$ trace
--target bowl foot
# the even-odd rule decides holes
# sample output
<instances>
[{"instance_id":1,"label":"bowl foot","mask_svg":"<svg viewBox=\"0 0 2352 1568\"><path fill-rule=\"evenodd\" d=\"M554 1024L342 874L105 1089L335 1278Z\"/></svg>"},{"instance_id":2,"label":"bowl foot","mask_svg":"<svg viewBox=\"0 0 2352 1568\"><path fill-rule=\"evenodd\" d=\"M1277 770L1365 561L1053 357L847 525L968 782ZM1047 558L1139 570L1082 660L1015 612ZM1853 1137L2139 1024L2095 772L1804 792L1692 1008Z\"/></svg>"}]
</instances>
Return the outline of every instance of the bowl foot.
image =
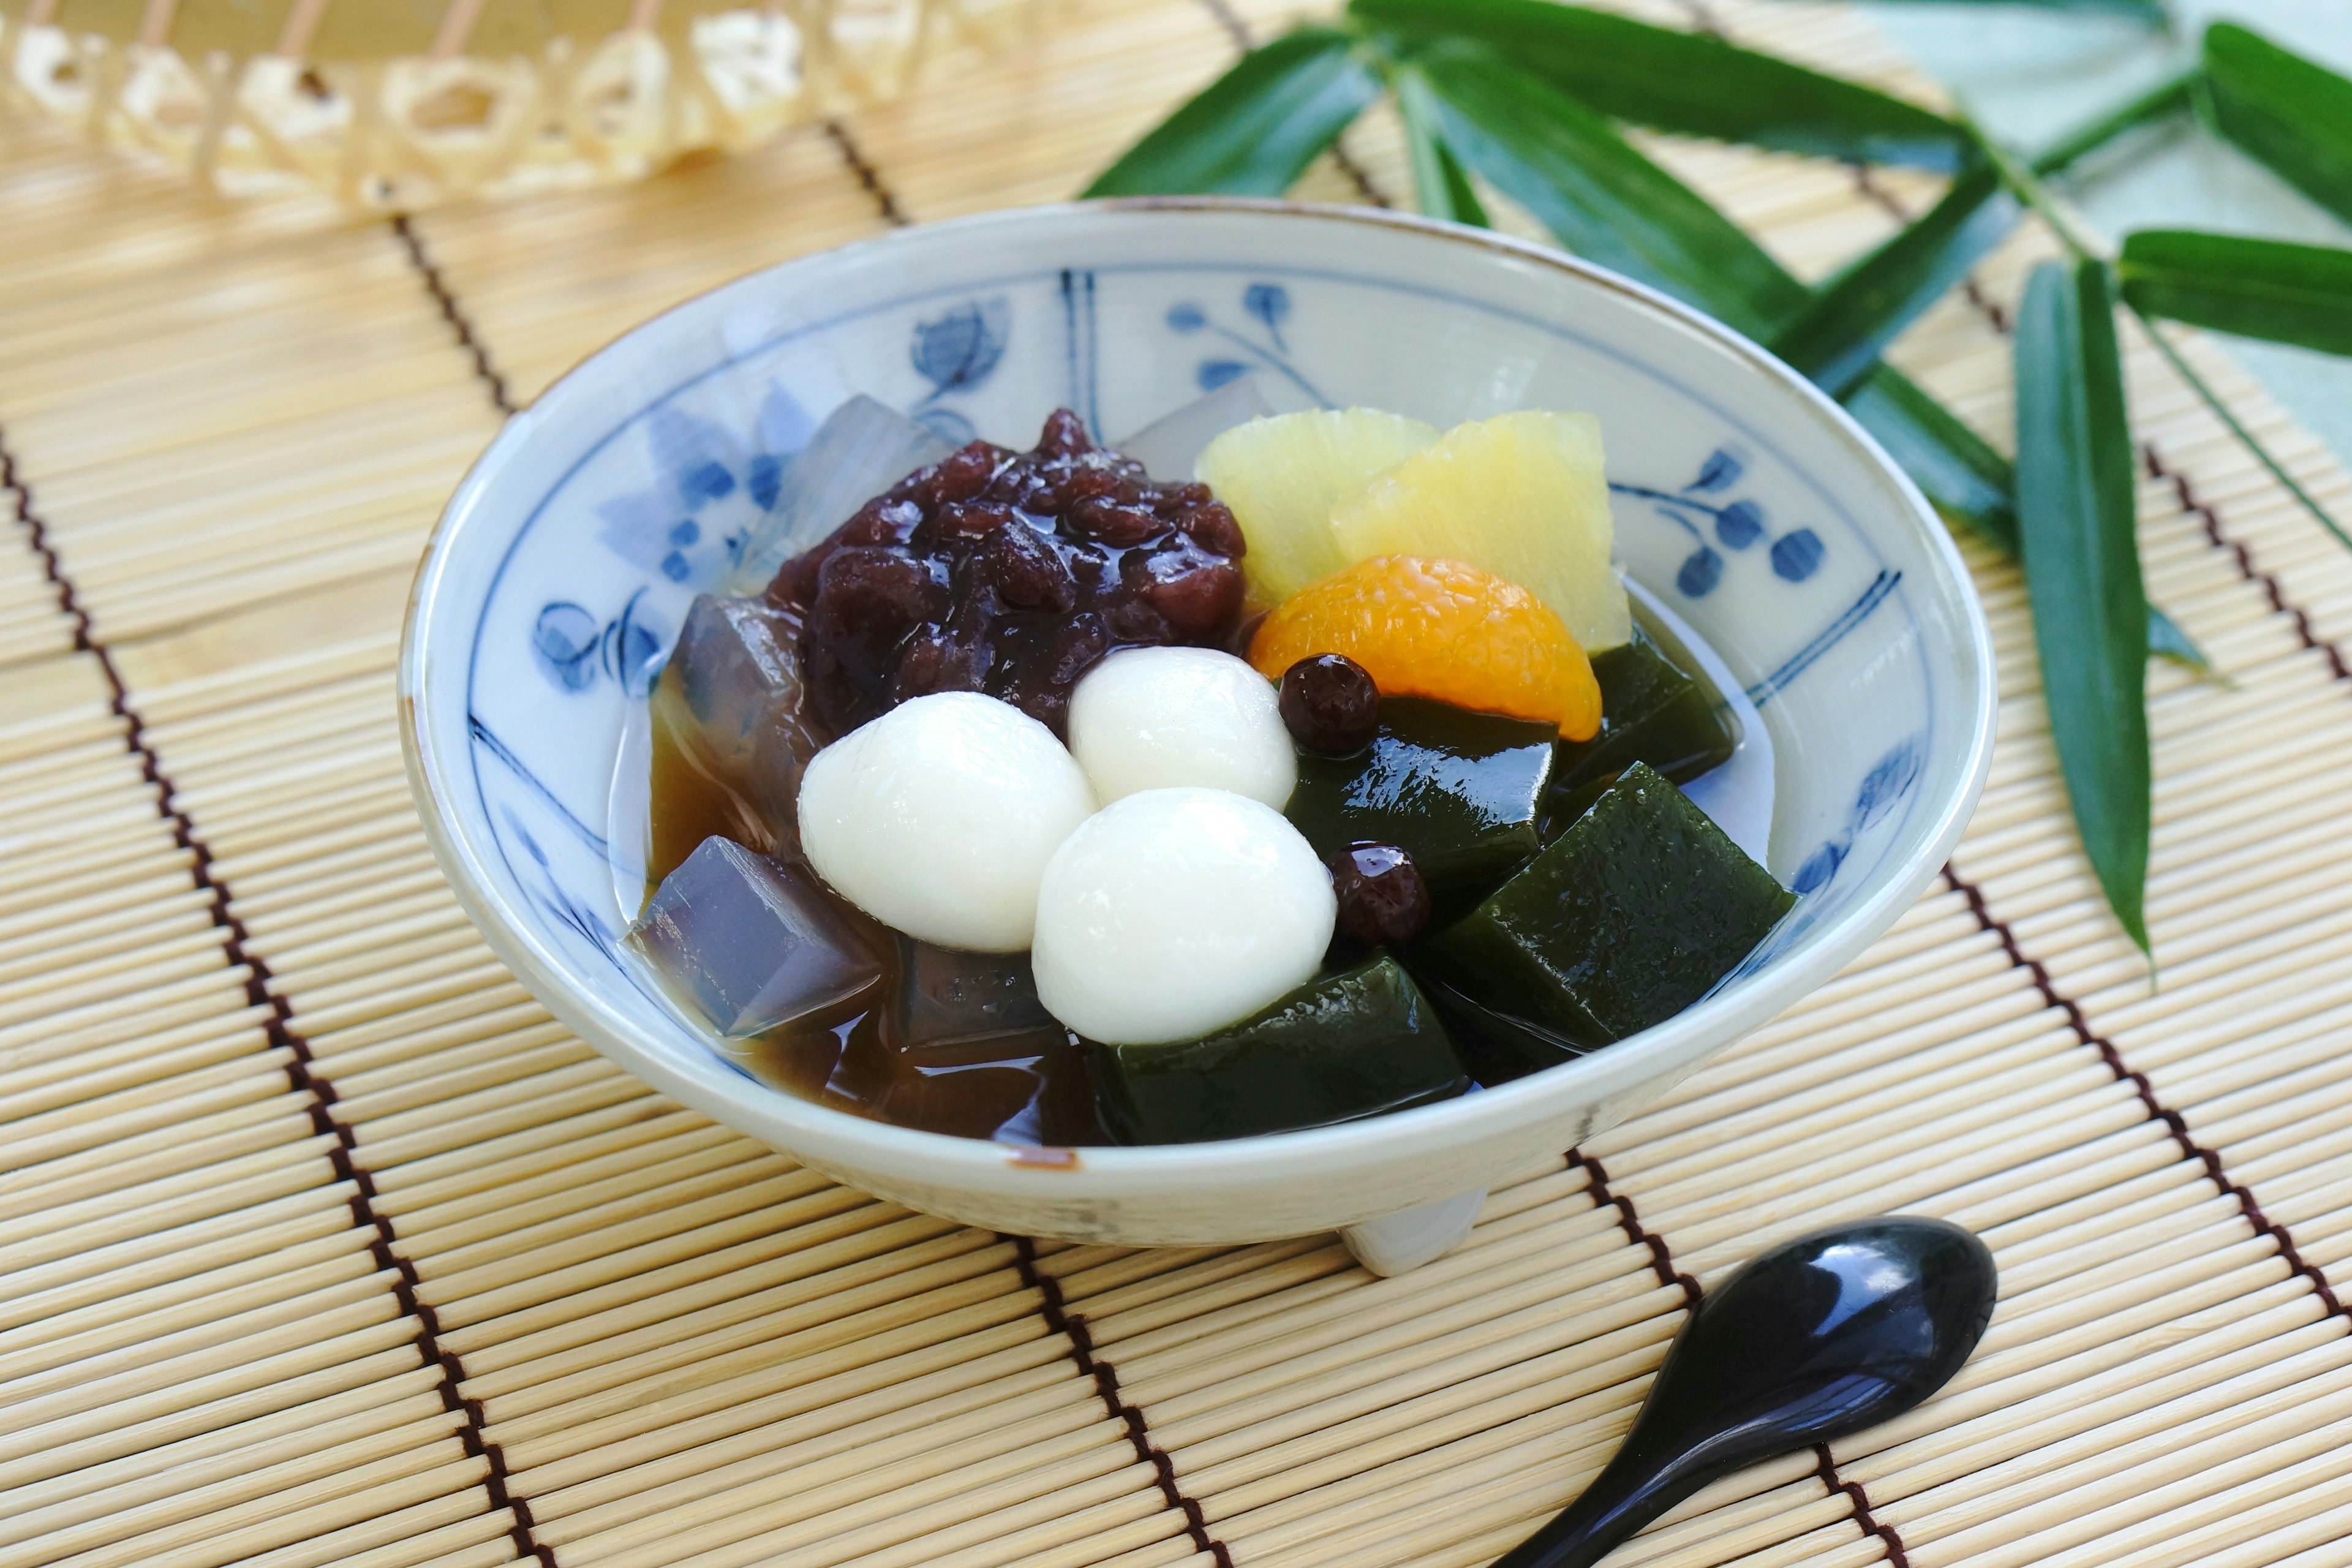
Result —
<instances>
[{"instance_id":1,"label":"bowl foot","mask_svg":"<svg viewBox=\"0 0 2352 1568\"><path fill-rule=\"evenodd\" d=\"M1386 1277L1410 1272L1452 1250L1470 1230L1487 1194L1483 1188L1343 1228L1339 1234L1351 1254L1370 1272Z\"/></svg>"}]
</instances>

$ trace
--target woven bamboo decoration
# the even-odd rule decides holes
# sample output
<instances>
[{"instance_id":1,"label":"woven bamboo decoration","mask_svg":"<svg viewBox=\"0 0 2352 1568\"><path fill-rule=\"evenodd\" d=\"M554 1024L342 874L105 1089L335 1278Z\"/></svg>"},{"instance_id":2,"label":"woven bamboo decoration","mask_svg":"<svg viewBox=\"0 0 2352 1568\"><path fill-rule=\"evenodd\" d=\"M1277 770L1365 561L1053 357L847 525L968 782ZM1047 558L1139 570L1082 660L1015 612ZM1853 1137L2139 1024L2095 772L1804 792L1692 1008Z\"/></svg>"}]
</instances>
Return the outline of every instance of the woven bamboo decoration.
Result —
<instances>
[{"instance_id":1,"label":"woven bamboo decoration","mask_svg":"<svg viewBox=\"0 0 2352 1568\"><path fill-rule=\"evenodd\" d=\"M794 123L894 99L938 56L1002 47L1030 33L1055 0L788 0L760 5L706 0L631 0L618 29L583 28L585 5L446 0L428 29L411 8L380 0L293 0L257 8L209 0L22 0L0 13L0 106L63 121L105 144L163 162L220 193L241 195L320 190L362 209L413 211L460 199L572 188L639 177L691 153L742 153ZM255 12L276 16L274 33Z\"/></svg>"}]
</instances>

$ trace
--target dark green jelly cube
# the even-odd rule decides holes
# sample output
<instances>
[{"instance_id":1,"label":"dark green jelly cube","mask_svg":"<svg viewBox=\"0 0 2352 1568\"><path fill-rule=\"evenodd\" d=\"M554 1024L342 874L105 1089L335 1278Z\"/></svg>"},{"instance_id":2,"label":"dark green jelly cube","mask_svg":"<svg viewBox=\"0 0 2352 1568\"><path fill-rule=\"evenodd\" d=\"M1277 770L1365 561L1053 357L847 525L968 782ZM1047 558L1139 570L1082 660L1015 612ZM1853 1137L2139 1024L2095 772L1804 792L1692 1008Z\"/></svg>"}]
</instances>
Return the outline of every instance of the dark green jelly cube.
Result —
<instances>
[{"instance_id":1,"label":"dark green jelly cube","mask_svg":"<svg viewBox=\"0 0 2352 1568\"><path fill-rule=\"evenodd\" d=\"M1427 699L1392 698L1381 700L1378 737L1365 750L1344 759L1301 753L1298 782L1286 813L1321 857L1367 839L1402 847L1432 885L1497 879L1535 854L1540 844L1538 828L1551 775L1556 729L1549 724L1477 712Z\"/></svg>"},{"instance_id":2,"label":"dark green jelly cube","mask_svg":"<svg viewBox=\"0 0 2352 1568\"><path fill-rule=\"evenodd\" d=\"M1595 656L1591 663L1603 698L1600 733L1585 742L1561 741L1551 784L1557 797L1565 797L1588 784L1619 773L1635 762L1644 763L1676 784L1688 783L1728 760L1738 742L1725 702L1690 658L1664 640L1671 635L1645 625L1637 616L1631 641Z\"/></svg>"},{"instance_id":3,"label":"dark green jelly cube","mask_svg":"<svg viewBox=\"0 0 2352 1568\"><path fill-rule=\"evenodd\" d=\"M1224 1139L1330 1125L1446 1099L1464 1093L1469 1081L1432 1005L1394 960L1378 953L1349 969L1310 981L1245 1020L1193 1041L1146 1046L1091 1046L1104 1122L1123 1142L1154 1144Z\"/></svg>"},{"instance_id":4,"label":"dark green jelly cube","mask_svg":"<svg viewBox=\"0 0 2352 1568\"><path fill-rule=\"evenodd\" d=\"M1542 837L1546 844L1550 843L1576 821L1622 776L1622 769L1589 777L1570 789L1554 789L1549 799L1542 826Z\"/></svg>"},{"instance_id":5,"label":"dark green jelly cube","mask_svg":"<svg viewBox=\"0 0 2352 1568\"><path fill-rule=\"evenodd\" d=\"M1456 1050L1474 1080L1486 1087L1503 1083L1591 1053L1596 1045L1571 1039L1531 1019L1488 1005L1449 982L1441 972L1416 960L1415 978L1438 1010Z\"/></svg>"},{"instance_id":6,"label":"dark green jelly cube","mask_svg":"<svg viewBox=\"0 0 2352 1568\"><path fill-rule=\"evenodd\" d=\"M1471 912L1432 940L1429 961L1450 984L1503 1013L1519 1015L1578 1044L1602 1045L1662 1022L1700 997L1752 951L1796 900L1765 868L1756 864L1673 784L1646 764L1635 763L1544 851Z\"/></svg>"}]
</instances>

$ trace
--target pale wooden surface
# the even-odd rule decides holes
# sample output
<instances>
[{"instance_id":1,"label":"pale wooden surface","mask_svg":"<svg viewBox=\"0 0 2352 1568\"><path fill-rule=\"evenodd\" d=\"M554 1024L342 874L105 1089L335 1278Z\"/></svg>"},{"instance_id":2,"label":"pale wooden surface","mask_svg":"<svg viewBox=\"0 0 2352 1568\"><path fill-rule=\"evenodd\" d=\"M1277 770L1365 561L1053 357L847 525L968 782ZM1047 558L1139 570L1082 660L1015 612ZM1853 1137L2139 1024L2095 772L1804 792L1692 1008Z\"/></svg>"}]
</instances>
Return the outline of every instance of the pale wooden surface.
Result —
<instances>
[{"instance_id":1,"label":"pale wooden surface","mask_svg":"<svg viewBox=\"0 0 2352 1568\"><path fill-rule=\"evenodd\" d=\"M2352 893L2339 820L2352 740L2352 563L2259 474L2144 346L2131 363L2150 588L2231 672L2231 688L2157 674L2158 829L2150 901L2162 992L2102 912L2062 810L2015 572L1971 551L2001 646L2002 737L1986 801L1942 885L1848 973L1630 1125L1496 1193L1464 1251L1404 1279L1368 1279L1327 1238L1212 1253L1030 1247L845 1193L650 1094L561 1031L491 961L440 883L408 807L392 723L391 668L409 568L438 504L501 419L488 382L426 285L422 258L512 402L646 313L760 264L833 244L908 220L1059 196L1232 55L1228 28L1199 0L1093 0L1037 48L919 100L628 189L416 219L408 237L307 210L220 207L37 132L0 132L0 421L18 540L0 559L0 820L16 870L0 899L0 1564L1464 1564L1486 1561L1571 1493L1624 1427L1688 1295L1771 1237L1835 1215L1909 1208L1978 1226L2000 1254L2005 1297L1986 1346L1950 1392L1899 1423L1719 1486L1612 1560L1642 1564L2352 1564L2352 1342L2322 1285L2352 1277ZM1895 222L1843 168L1659 143L1801 272L1823 272ZM2008 350L1992 317L2047 245L2028 233L1999 257L1899 345L1906 366L2005 441ZM1843 14L1785 4L1724 8L1730 28L1840 69L1927 90ZM2203 344L2192 353L2326 501L2352 513L2352 482ZM1391 128L1370 121L1349 147L1374 194L1404 188ZM43 566L43 543L89 628L84 647ZM1327 166L1310 194L1358 200L1358 181ZM1916 206L1932 184L1886 174L1881 195Z\"/></svg>"}]
</instances>

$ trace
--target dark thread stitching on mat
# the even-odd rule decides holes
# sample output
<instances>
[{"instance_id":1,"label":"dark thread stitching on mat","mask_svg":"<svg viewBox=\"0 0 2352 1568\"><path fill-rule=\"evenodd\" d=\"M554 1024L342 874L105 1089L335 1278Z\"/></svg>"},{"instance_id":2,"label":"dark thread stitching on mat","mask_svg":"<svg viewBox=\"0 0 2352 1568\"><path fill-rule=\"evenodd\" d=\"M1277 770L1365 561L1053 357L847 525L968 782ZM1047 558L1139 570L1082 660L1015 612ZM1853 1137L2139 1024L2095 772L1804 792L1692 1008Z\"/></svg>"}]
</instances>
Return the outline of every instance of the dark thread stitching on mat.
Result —
<instances>
[{"instance_id":1,"label":"dark thread stitching on mat","mask_svg":"<svg viewBox=\"0 0 2352 1568\"><path fill-rule=\"evenodd\" d=\"M1393 209L1394 201L1347 149L1342 140L1335 138L1329 151L1334 163L1367 204L1385 209ZM1255 34L1248 23L1223 0L1201 0L1202 6L1229 36L1236 49L1246 53L1255 47Z\"/></svg>"},{"instance_id":2,"label":"dark thread stitching on mat","mask_svg":"<svg viewBox=\"0 0 2352 1568\"><path fill-rule=\"evenodd\" d=\"M1861 1484L1843 1479L1825 1444L1812 1446L1817 1461L1816 1475L1832 1495L1844 1494L1857 1523L1865 1534L1879 1537L1891 1568L1910 1568L1903 1540L1892 1526L1877 1521L1866 1493Z\"/></svg>"},{"instance_id":3,"label":"dark thread stitching on mat","mask_svg":"<svg viewBox=\"0 0 2352 1568\"><path fill-rule=\"evenodd\" d=\"M1941 873L1948 885L1963 897L1980 929L1994 935L2012 966L2024 970L2048 1006L2061 1013L2080 1043L2095 1050L2116 1080L2131 1088L2148 1119L2163 1126L2183 1155L2200 1164L2222 1195L2233 1199L2257 1237L2269 1237L2292 1271L2305 1278L2327 1312L2352 1323L2352 1312L2340 1301L2326 1274L2302 1257L2287 1226L2268 1217L2252 1191L2230 1177L2218 1152L2196 1141L2182 1113L2162 1103L2146 1075L2131 1068L2112 1042L2093 1031L2080 1005L2057 989L2044 964L2023 952L2010 924L1991 912L1980 887L1964 879L1948 863Z\"/></svg>"},{"instance_id":4,"label":"dark thread stitching on mat","mask_svg":"<svg viewBox=\"0 0 2352 1568\"><path fill-rule=\"evenodd\" d=\"M1649 1251L1653 1268L1663 1285L1681 1288L1688 1309L1695 1310L1703 1300L1703 1291L1695 1278L1675 1268L1670 1249L1663 1239L1644 1227L1631 1198L1612 1192L1605 1168L1597 1158L1572 1149L1564 1156L1571 1167L1585 1171L1596 1208L1615 1207L1621 1227L1633 1244Z\"/></svg>"},{"instance_id":5,"label":"dark thread stitching on mat","mask_svg":"<svg viewBox=\"0 0 2352 1568\"><path fill-rule=\"evenodd\" d=\"M1329 150L1335 164L1351 182L1367 203L1384 209L1392 209L1395 204L1383 189L1374 181L1370 174L1347 150L1341 142L1335 140Z\"/></svg>"},{"instance_id":6,"label":"dark thread stitching on mat","mask_svg":"<svg viewBox=\"0 0 2352 1568\"><path fill-rule=\"evenodd\" d=\"M1185 1532L1197 1551L1209 1554L1220 1568L1234 1568L1228 1547L1209 1532L1205 1514L1200 1503L1182 1491L1171 1457L1152 1441L1143 1412L1124 1401L1114 1365L1096 1353L1085 1316L1066 1310L1058 1281L1038 1268L1034 1242L1027 1237L1002 1237L1013 1246L1016 1269L1024 1283L1040 1293L1041 1315L1051 1331L1063 1336L1071 1347L1068 1356L1083 1375L1089 1378L1108 1413L1121 1424L1139 1458L1152 1468L1165 1506L1185 1520Z\"/></svg>"},{"instance_id":7,"label":"dark thread stitching on mat","mask_svg":"<svg viewBox=\"0 0 2352 1568\"><path fill-rule=\"evenodd\" d=\"M455 332L459 345L469 356L478 377L485 384L492 405L503 414L510 416L517 411L505 380L490 361L485 346L426 251L407 214L398 214L391 220L394 231L403 244L407 256L446 321Z\"/></svg>"},{"instance_id":8,"label":"dark thread stitching on mat","mask_svg":"<svg viewBox=\"0 0 2352 1568\"><path fill-rule=\"evenodd\" d=\"M2247 545L2227 535L2217 510L2201 498L2187 475L2169 467L2153 444L2142 443L2142 462L2149 478L2168 481L2181 508L2198 517L2210 544L2231 557L2243 580L2262 589L2273 611L2288 616L2304 648L2323 654L2334 678L2352 680L2352 668L2338 645L2317 635L2306 612L2288 600L2277 576L2258 568Z\"/></svg>"},{"instance_id":9,"label":"dark thread stitching on mat","mask_svg":"<svg viewBox=\"0 0 2352 1568\"><path fill-rule=\"evenodd\" d=\"M846 165L861 185L875 201L883 219L894 226L910 226L912 222L843 123L838 119L829 119L823 122L823 132L833 142Z\"/></svg>"},{"instance_id":10,"label":"dark thread stitching on mat","mask_svg":"<svg viewBox=\"0 0 2352 1568\"><path fill-rule=\"evenodd\" d=\"M1254 32L1245 20L1224 0L1200 0L1203 6L1228 35L1237 49L1246 52L1255 47Z\"/></svg>"},{"instance_id":11,"label":"dark thread stitching on mat","mask_svg":"<svg viewBox=\"0 0 2352 1568\"><path fill-rule=\"evenodd\" d=\"M234 909L229 886L217 871L212 851L177 800L179 792L163 767L110 647L95 633L91 617L63 564L0 429L0 488L13 493L16 515L63 612L74 625L74 648L93 657L110 690L110 709L124 726L123 738L177 847L189 853L192 883L206 898L211 922L222 932L224 958L245 973L244 989L248 1004L267 1010L262 1027L269 1043L289 1052L285 1070L290 1088L309 1099L308 1116L315 1134L332 1139L326 1152L333 1173L354 1188L348 1204L354 1228L369 1235L368 1251L379 1269L394 1277L391 1288L399 1310L420 1325L414 1343L425 1366L438 1372L437 1390L446 1409L466 1416L458 1436L466 1451L488 1463L484 1488L494 1509L506 1509L518 1522L509 1534L518 1552L556 1568L552 1550L534 1541L529 1504L508 1491L509 1468L499 1445L487 1439L483 1406L458 1392L466 1372L457 1354L440 1346L437 1316L418 1293L422 1283L415 1264L395 1249L396 1235L389 1219L374 1208L375 1185L371 1173L354 1159L356 1136L331 1113L340 1095L331 1080L317 1070L310 1043L291 1025L291 1005L271 989L272 969L249 945L249 933Z\"/></svg>"},{"instance_id":12,"label":"dark thread stitching on mat","mask_svg":"<svg viewBox=\"0 0 2352 1568\"><path fill-rule=\"evenodd\" d=\"M1962 290L1963 298L1982 314L1997 333L2006 336L2011 331L2011 321L2004 308L1989 295L1972 276L1963 280Z\"/></svg>"}]
</instances>

